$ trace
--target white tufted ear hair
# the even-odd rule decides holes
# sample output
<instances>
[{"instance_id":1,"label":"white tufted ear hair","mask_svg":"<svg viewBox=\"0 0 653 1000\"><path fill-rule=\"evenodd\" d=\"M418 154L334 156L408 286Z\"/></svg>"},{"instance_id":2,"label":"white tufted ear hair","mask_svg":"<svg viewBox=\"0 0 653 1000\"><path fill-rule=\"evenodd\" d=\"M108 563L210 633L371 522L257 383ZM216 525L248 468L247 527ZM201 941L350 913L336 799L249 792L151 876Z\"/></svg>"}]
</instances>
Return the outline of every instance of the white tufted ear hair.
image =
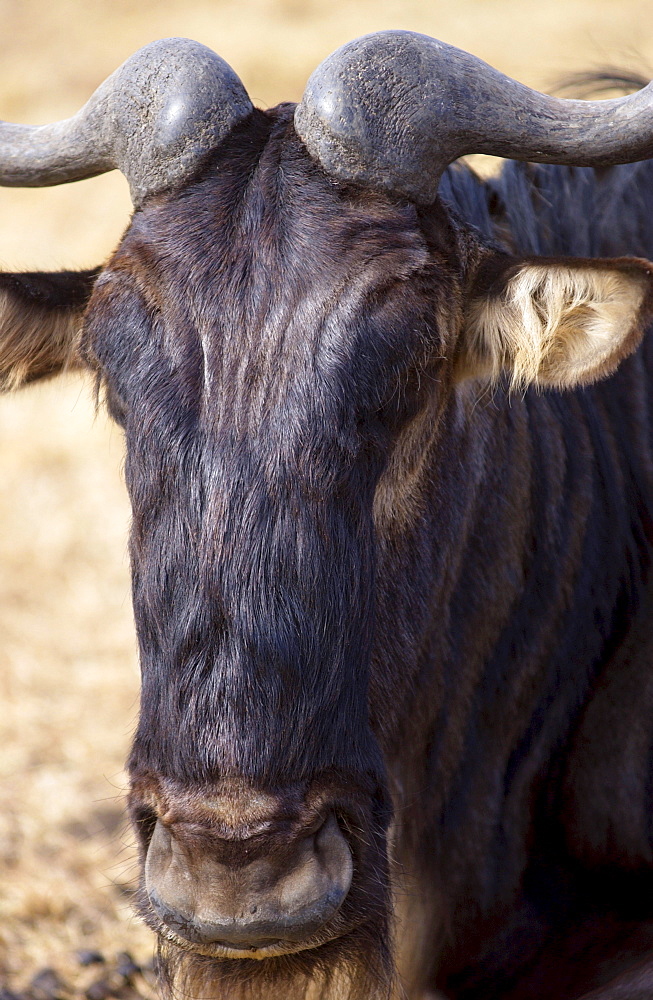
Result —
<instances>
[{"instance_id":1,"label":"white tufted ear hair","mask_svg":"<svg viewBox=\"0 0 653 1000\"><path fill-rule=\"evenodd\" d=\"M457 357L457 378L484 378L495 380L505 371L513 388L521 390L532 384L563 389L592 382L613 372L621 360L636 349L648 324L653 320L653 264L637 258L599 259L553 259L539 258L517 259L497 254L491 261L485 261L469 299Z\"/></svg>"}]
</instances>

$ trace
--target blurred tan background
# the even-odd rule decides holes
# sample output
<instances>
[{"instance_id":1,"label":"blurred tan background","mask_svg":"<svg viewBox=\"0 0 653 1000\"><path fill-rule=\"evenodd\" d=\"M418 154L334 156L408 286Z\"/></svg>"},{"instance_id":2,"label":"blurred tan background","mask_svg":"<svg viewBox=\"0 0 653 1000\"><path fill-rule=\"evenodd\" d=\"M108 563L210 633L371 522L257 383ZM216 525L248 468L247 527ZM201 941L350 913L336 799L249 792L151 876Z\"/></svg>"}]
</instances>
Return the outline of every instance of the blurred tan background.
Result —
<instances>
[{"instance_id":1,"label":"blurred tan background","mask_svg":"<svg viewBox=\"0 0 653 1000\"><path fill-rule=\"evenodd\" d=\"M0 399L0 986L23 987L38 968L51 965L70 978L78 974L70 953L81 947L96 947L109 954L128 947L142 961L152 949L151 935L130 916L129 893L135 875L133 847L122 821L123 764L137 711L138 675L130 607L126 545L129 511L121 479L122 437L94 407L89 384L70 378ZM121 0L0 0L0 119L38 124L73 114L105 77L138 47L158 37L181 35L198 39L218 51L237 71L260 107L300 97L305 80L317 63L338 45L359 34L388 27L417 29L469 50L525 82L544 89L569 72L610 63L636 67L653 66L653 3L649 0L343 0L141 0L140 4ZM11 270L90 266L106 258L128 223L130 208L125 181L116 174L58 188L29 191L0 190L0 267Z\"/></svg>"}]
</instances>

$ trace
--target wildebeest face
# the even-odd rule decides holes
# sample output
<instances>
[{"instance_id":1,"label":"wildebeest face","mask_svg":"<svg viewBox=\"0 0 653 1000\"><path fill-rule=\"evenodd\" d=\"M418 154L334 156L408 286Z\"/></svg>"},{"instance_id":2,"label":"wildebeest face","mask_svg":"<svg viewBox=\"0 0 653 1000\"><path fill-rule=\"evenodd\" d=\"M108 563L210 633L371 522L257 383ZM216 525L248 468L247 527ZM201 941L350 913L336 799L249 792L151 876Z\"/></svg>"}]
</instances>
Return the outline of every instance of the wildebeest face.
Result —
<instances>
[{"instance_id":1,"label":"wildebeest face","mask_svg":"<svg viewBox=\"0 0 653 1000\"><path fill-rule=\"evenodd\" d=\"M134 603L143 670L141 716L131 758L133 808L146 865L145 915L168 937L205 955L270 955L303 950L385 916L384 832L389 818L382 755L369 721L368 666L374 635L375 491L398 435L420 406L423 372L439 355L433 290L434 266L413 205L383 196L347 192L325 179L298 141L285 110L247 122L199 182L178 197L157 199L136 215L124 242L97 283L86 321L86 350L99 366L110 408L126 429L126 476L133 507L132 552ZM163 874L177 865L179 879Z\"/></svg>"}]
</instances>

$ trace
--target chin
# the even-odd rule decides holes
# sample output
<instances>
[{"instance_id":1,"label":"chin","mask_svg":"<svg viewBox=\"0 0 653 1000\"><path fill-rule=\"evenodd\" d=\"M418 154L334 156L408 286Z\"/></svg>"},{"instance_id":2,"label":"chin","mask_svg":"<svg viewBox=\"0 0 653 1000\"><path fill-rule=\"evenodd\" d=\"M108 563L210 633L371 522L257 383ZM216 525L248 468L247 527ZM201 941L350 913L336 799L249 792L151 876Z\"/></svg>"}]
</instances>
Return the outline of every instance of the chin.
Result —
<instances>
[{"instance_id":1,"label":"chin","mask_svg":"<svg viewBox=\"0 0 653 1000\"><path fill-rule=\"evenodd\" d=\"M380 1000L389 1000L392 994L392 965L384 934L379 934L379 927L363 925L344 936L316 946L295 944L292 951L271 946L246 955L225 949L217 951L218 946L199 946L185 942L173 935L158 937L158 968L160 989L164 1000L255 1000Z\"/></svg>"}]
</instances>

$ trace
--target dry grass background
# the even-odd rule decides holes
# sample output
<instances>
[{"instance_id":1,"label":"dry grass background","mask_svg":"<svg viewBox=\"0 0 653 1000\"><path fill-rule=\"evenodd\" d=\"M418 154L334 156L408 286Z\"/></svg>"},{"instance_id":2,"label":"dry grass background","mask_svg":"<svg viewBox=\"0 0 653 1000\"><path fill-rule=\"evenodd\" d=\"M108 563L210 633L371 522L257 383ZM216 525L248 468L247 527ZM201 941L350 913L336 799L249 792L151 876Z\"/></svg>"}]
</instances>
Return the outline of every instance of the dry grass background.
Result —
<instances>
[{"instance_id":1,"label":"dry grass background","mask_svg":"<svg viewBox=\"0 0 653 1000\"><path fill-rule=\"evenodd\" d=\"M103 414L95 414L89 384L70 378L0 399L0 984L21 988L45 964L73 976L72 951L94 946L109 954L127 948L143 961L152 950L150 934L131 917L128 894L134 878L134 851L122 820L123 764L137 711L138 675L130 608L126 541L129 513L121 478L122 441ZM255 102L262 106L300 97L305 80L315 65L335 47L358 34L391 26L419 30L468 49L533 86L547 87L561 74L608 62L653 66L653 6L650 0L319 0L141 0L140 4L121 0L0 0L0 118L35 123L67 117L81 105L95 86L136 48L157 37L184 34L217 49L241 76ZM129 220L129 202L123 178L110 175L57 189L0 192L0 266L8 269L89 266L107 257Z\"/></svg>"}]
</instances>

